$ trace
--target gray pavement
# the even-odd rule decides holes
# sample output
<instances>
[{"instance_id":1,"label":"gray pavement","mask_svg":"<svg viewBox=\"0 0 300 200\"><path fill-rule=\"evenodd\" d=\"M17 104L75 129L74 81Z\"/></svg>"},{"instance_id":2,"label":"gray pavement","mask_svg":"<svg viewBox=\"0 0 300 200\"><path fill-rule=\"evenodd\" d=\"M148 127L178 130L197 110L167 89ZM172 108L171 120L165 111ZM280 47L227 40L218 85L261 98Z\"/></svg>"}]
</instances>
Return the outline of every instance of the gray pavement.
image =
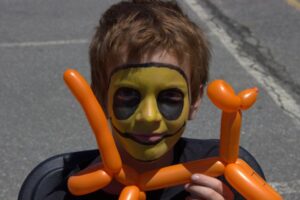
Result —
<instances>
[{"instance_id":1,"label":"gray pavement","mask_svg":"<svg viewBox=\"0 0 300 200\"><path fill-rule=\"evenodd\" d=\"M224 1L220 0L205 0L201 3L212 11L214 16L223 23L233 38L241 41L243 50L252 56L259 62L263 64L265 69L283 85L299 102L300 98L300 69L299 71L300 55L299 51L300 43L300 0L281 0L265 1L255 0L251 1L243 0L228 0ZM290 3L294 1L294 5Z\"/></svg>"},{"instance_id":2,"label":"gray pavement","mask_svg":"<svg viewBox=\"0 0 300 200\"><path fill-rule=\"evenodd\" d=\"M88 124L81 109L64 84L61 76L66 68L72 67L80 71L89 81L88 43L97 22L102 12L116 1L99 1L95 0L83 1L78 0L68 1L33 1L1 0L0 5L0 63L1 67L0 80L0 123L1 137L0 144L1 150L0 189L0 199L12 200L16 198L21 185L27 174L39 163L49 157L61 153L97 148ZM298 190L300 186L299 127L299 119L294 115L290 115L272 96L272 91L263 83L259 82L239 61L238 57L242 55L233 53L228 46L212 27L190 8L190 1L183 1L182 6L195 22L203 26L212 43L213 55L211 66L211 80L218 78L226 79L237 91L250 87L257 86L260 91L259 99L252 109L244 113L241 144L255 156L264 170L267 178L282 194L288 200L300 199L300 194ZM227 31L233 42L244 45L241 35L245 29L251 31L250 44L255 44L259 42L261 52L257 55L247 46L240 46L240 50L244 57L251 59L265 70L266 76L275 78L275 87L280 85L295 101L295 110L299 109L299 93L295 87L299 85L299 34L299 25L300 11L291 6L287 5L285 1L274 0L272 4L260 1L225 1L212 0L212 4L206 4L205 1L195 3L214 17L209 21ZM186 136L196 138L218 138L220 122L220 112L205 98L196 119L190 122Z\"/></svg>"}]
</instances>

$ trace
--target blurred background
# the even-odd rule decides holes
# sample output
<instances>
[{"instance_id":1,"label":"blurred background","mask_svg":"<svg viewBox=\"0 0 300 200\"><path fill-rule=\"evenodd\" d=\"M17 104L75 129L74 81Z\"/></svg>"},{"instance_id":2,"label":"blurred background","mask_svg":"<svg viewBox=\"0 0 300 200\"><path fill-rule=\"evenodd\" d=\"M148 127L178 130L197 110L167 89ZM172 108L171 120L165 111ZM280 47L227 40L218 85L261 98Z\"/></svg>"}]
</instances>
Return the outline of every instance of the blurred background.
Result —
<instances>
[{"instance_id":1,"label":"blurred background","mask_svg":"<svg viewBox=\"0 0 300 200\"><path fill-rule=\"evenodd\" d=\"M57 0L45 1L29 0L25 1L15 0L0 0L0 149L1 153L0 184L0 199L11 200L16 199L22 183L28 174L37 164L50 157L58 154L96 148L95 140L83 112L63 82L62 75L67 68L75 68L90 81L90 72L88 58L88 45L100 17L109 6L119 1L97 0ZM179 3L193 21L201 26L210 40L212 48L212 57L210 79L223 79L232 84L236 91L255 86L260 90L258 101L249 111L244 111L241 139L241 145L253 154L261 165L269 182L288 200L300 199L300 158L299 153L300 105L300 65L300 0L275 0L269 1L251 0L209 0L184 0ZM195 120L191 121L185 136L195 138L219 138L220 112L205 96L200 110Z\"/></svg>"}]
</instances>

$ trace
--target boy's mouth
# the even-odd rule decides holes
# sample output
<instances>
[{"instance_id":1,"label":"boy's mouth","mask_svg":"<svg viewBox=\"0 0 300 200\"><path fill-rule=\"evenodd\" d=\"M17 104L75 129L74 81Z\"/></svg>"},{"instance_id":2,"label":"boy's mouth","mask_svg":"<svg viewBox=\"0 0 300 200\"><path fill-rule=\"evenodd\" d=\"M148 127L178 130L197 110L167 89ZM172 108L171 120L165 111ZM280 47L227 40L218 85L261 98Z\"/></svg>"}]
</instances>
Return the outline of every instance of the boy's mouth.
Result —
<instances>
[{"instance_id":1,"label":"boy's mouth","mask_svg":"<svg viewBox=\"0 0 300 200\"><path fill-rule=\"evenodd\" d=\"M120 131L114 126L113 127L116 131L117 133L123 137L128 138L138 143L145 145L155 145L162 141L164 139L168 137L174 136L175 135L185 127L185 123L183 126L179 128L176 132L172 134L162 133L157 133L145 134L129 133L127 132L123 133Z\"/></svg>"},{"instance_id":2,"label":"boy's mouth","mask_svg":"<svg viewBox=\"0 0 300 200\"><path fill-rule=\"evenodd\" d=\"M163 139L168 136L172 136L171 135L155 134L127 134L131 136L128 137L135 141L142 144L147 145L154 145L158 143Z\"/></svg>"}]
</instances>

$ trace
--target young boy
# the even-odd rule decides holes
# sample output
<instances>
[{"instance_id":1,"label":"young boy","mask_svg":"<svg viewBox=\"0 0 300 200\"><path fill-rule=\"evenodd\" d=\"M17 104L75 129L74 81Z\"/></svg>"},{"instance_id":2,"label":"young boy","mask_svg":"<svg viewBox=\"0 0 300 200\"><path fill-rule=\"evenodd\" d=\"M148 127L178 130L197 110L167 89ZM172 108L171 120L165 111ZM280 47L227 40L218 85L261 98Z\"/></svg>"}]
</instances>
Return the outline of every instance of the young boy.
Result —
<instances>
[{"instance_id":1,"label":"young boy","mask_svg":"<svg viewBox=\"0 0 300 200\"><path fill-rule=\"evenodd\" d=\"M200 28L190 21L174 1L133 0L115 4L105 12L100 21L90 46L90 60L91 64L92 88L111 123L111 128L123 163L141 173L154 169L218 155L219 140L204 140L181 138L188 120L192 119L200 104L204 88L208 78L208 67L210 54L207 42ZM147 200L170 199L211 199L218 200L243 198L228 185L223 177L214 178L199 174L193 174L190 184L146 192ZM120 183L114 181L106 187L93 193L81 196L74 196L67 189L65 182L59 184L53 192L47 193L47 199L117 199L122 187ZM240 149L240 157L244 160L263 177L263 173L256 161L246 150ZM76 164L77 169L64 169L63 176L81 170L81 164ZM71 156L63 160L65 163L72 159ZM92 163L99 162L100 157Z\"/></svg>"},{"instance_id":2,"label":"young boy","mask_svg":"<svg viewBox=\"0 0 300 200\"><path fill-rule=\"evenodd\" d=\"M187 120L192 119L200 104L203 90L208 78L208 67L210 55L208 45L200 28L190 21L175 2L138 0L117 3L105 12L100 21L90 47L90 55L92 82L92 88L110 120L113 133L123 162L141 173L153 169L174 164L218 155L218 140L200 140L181 138L186 125ZM240 199L240 195L233 191L224 183L222 178L214 178L199 174L193 174L191 183L183 186L148 192L147 199L234 199ZM97 193L105 199L113 199L114 195L119 193L122 186L115 182ZM261 169L253 157L241 148L240 156L263 176Z\"/></svg>"}]
</instances>

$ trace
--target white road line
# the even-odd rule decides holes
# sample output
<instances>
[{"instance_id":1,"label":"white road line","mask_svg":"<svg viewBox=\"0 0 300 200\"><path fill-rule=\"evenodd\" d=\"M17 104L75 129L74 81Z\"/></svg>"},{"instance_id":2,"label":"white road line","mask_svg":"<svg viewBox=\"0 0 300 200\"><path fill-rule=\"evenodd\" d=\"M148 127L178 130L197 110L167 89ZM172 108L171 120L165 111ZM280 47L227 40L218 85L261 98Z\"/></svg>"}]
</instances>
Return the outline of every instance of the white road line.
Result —
<instances>
[{"instance_id":1,"label":"white road line","mask_svg":"<svg viewBox=\"0 0 300 200\"><path fill-rule=\"evenodd\" d=\"M254 61L251 57L243 56L241 55L248 55L240 49L234 40L234 39L230 37L222 26L216 24L210 20L214 17L209 13L202 7L198 4L196 0L184 0L191 10L193 10L202 21L206 23L211 32L217 37L218 37L220 41L242 67L259 83L264 87L270 96L278 106L284 110L287 115L291 117L296 126L300 126L300 108L297 104L293 97L286 92L281 86L277 84L273 77L268 75L267 74L262 66Z\"/></svg>"},{"instance_id":2,"label":"white road line","mask_svg":"<svg viewBox=\"0 0 300 200\"><path fill-rule=\"evenodd\" d=\"M62 45L75 44L84 44L89 42L88 40L84 39L74 39L72 40L66 40L48 41L41 41L37 42L31 41L33 42L28 42L10 43L0 43L0 48L4 48L19 47L29 47L46 46Z\"/></svg>"},{"instance_id":3,"label":"white road line","mask_svg":"<svg viewBox=\"0 0 300 200\"><path fill-rule=\"evenodd\" d=\"M281 182L270 182L269 184L273 187L281 194L286 194L299 193L300 184L300 180L293 180L295 181Z\"/></svg>"}]
</instances>

